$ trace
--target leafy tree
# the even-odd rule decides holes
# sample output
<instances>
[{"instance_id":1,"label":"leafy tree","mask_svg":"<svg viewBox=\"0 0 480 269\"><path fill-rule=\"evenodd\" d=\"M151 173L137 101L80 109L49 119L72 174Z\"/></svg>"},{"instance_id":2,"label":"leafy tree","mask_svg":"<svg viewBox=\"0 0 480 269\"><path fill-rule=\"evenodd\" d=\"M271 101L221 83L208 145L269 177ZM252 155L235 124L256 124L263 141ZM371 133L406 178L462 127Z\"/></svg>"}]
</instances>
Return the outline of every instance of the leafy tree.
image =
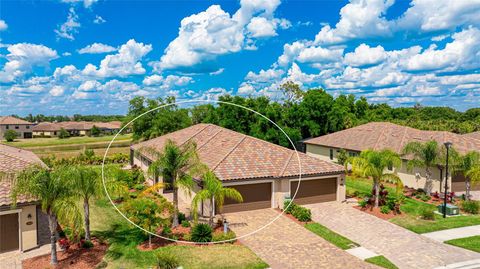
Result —
<instances>
[{"instance_id":1,"label":"leafy tree","mask_svg":"<svg viewBox=\"0 0 480 269\"><path fill-rule=\"evenodd\" d=\"M403 187L401 180L396 173L390 173L384 172L389 168L399 168L401 165L401 160L397 153L390 150L375 151L373 150L366 150L361 152L359 156L348 159L347 166L349 162L352 166L353 172L372 179L374 183L373 187L374 191L375 207L379 207L379 199L380 183L386 180L393 181L397 186L397 192L404 188Z\"/></svg>"},{"instance_id":2,"label":"leafy tree","mask_svg":"<svg viewBox=\"0 0 480 269\"><path fill-rule=\"evenodd\" d=\"M157 202L151 199L144 197L139 198L127 200L122 206L122 210L125 214L128 219L139 226L148 231L155 234L156 229L162 225L164 225L167 223L167 219L161 217L162 209ZM151 247L151 235L152 234L148 233L149 243L149 247Z\"/></svg>"},{"instance_id":3,"label":"leafy tree","mask_svg":"<svg viewBox=\"0 0 480 269\"><path fill-rule=\"evenodd\" d=\"M96 126L94 124L90 131L91 136L94 136L95 137L100 135L101 134L101 130Z\"/></svg>"},{"instance_id":4,"label":"leafy tree","mask_svg":"<svg viewBox=\"0 0 480 269\"><path fill-rule=\"evenodd\" d=\"M58 262L57 258L56 243L57 221L74 227L74 230L78 230L81 225L81 215L74 197L74 187L69 176L69 168L65 167L57 167L52 170L42 166L32 166L18 174L13 180L11 196L15 206L19 197L26 195L34 197L40 200L41 208L48 216L50 234L51 252L51 264L56 265Z\"/></svg>"},{"instance_id":5,"label":"leafy tree","mask_svg":"<svg viewBox=\"0 0 480 269\"><path fill-rule=\"evenodd\" d=\"M173 220L172 226L175 227L179 225L178 216L178 192L180 188L189 194L194 185L192 177L200 175L205 170L205 166L201 163L196 150L196 144L190 141L178 147L173 140L167 140L164 147L161 152L159 152L153 148L143 148L139 151L154 157L155 161L149 166L148 173L151 176L155 176L161 173L163 175L164 183L171 184L173 191L173 203L174 205ZM171 183L167 181L171 179Z\"/></svg>"},{"instance_id":6,"label":"leafy tree","mask_svg":"<svg viewBox=\"0 0 480 269\"><path fill-rule=\"evenodd\" d=\"M13 130L7 130L4 134L4 139L9 142L12 142L17 138L18 134Z\"/></svg>"},{"instance_id":7,"label":"leafy tree","mask_svg":"<svg viewBox=\"0 0 480 269\"><path fill-rule=\"evenodd\" d=\"M296 103L296 102L300 101L304 94L304 93L300 88L300 86L292 81L287 81L280 85L280 89L283 93L285 97L285 102L289 105L292 103Z\"/></svg>"},{"instance_id":8,"label":"leafy tree","mask_svg":"<svg viewBox=\"0 0 480 269\"><path fill-rule=\"evenodd\" d=\"M467 201L470 200L470 193L472 185L476 184L480 182L480 153L478 152L472 151L462 156L461 155L458 165L454 166L454 170L453 174L461 174L465 175L465 191L466 189L465 198Z\"/></svg>"},{"instance_id":9,"label":"leafy tree","mask_svg":"<svg viewBox=\"0 0 480 269\"><path fill-rule=\"evenodd\" d=\"M64 139L70 137L70 133L63 128L61 128L59 132L58 138L59 137L60 139Z\"/></svg>"},{"instance_id":10,"label":"leafy tree","mask_svg":"<svg viewBox=\"0 0 480 269\"><path fill-rule=\"evenodd\" d=\"M339 154L338 152L337 160L340 165L344 165L347 162L348 158L347 151L344 149L340 149Z\"/></svg>"},{"instance_id":11,"label":"leafy tree","mask_svg":"<svg viewBox=\"0 0 480 269\"><path fill-rule=\"evenodd\" d=\"M415 142L411 142L406 145L403 149L403 155L410 159L407 162L407 168L410 172L416 167L420 167L425 168L425 177L426 181L425 190L428 195L433 188L432 175L431 169L435 167L440 163L442 152L436 141L432 140L425 143Z\"/></svg>"},{"instance_id":12,"label":"leafy tree","mask_svg":"<svg viewBox=\"0 0 480 269\"><path fill-rule=\"evenodd\" d=\"M210 201L209 225L213 226L214 210L214 204L216 209L220 212L224 204L226 198L228 198L240 202L244 201L242 196L235 188L224 187L220 180L216 176L212 171L207 171L209 172L205 173L202 179L203 188L195 196L192 201L192 213L196 222L198 215L198 207L201 201Z\"/></svg>"}]
</instances>

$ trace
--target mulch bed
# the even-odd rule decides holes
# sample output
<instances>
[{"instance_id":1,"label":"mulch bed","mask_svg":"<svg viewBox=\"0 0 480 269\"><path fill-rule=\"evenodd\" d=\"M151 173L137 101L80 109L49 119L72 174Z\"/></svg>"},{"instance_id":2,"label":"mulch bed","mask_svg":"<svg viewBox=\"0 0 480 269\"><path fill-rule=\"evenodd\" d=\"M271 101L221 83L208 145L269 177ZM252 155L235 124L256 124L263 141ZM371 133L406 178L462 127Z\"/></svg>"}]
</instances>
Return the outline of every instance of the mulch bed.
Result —
<instances>
[{"instance_id":1,"label":"mulch bed","mask_svg":"<svg viewBox=\"0 0 480 269\"><path fill-rule=\"evenodd\" d=\"M58 265L54 266L50 265L50 254L45 255L27 259L22 262L23 269L39 269L50 268L61 269L65 268L74 269L88 269L95 268L97 264L101 262L105 254L108 247L106 244L102 244L95 240L91 240L94 244L94 247L88 249L80 248L77 244L73 245L66 251L57 251L58 261Z\"/></svg>"},{"instance_id":2,"label":"mulch bed","mask_svg":"<svg viewBox=\"0 0 480 269\"><path fill-rule=\"evenodd\" d=\"M397 216L401 216L403 214L395 214L393 213L395 212L391 211L387 214L385 214L381 212L379 207L377 208L370 207L366 208L363 208L359 206L354 206L352 207L368 214L375 216L384 220L388 220Z\"/></svg>"}]
</instances>

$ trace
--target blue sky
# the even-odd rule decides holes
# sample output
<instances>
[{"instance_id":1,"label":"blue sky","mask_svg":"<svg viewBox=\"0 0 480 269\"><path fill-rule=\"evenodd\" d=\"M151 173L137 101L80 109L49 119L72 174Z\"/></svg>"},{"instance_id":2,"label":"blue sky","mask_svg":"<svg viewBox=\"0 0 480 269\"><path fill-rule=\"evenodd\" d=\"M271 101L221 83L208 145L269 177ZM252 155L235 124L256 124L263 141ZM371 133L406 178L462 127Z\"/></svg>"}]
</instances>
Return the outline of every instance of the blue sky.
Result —
<instances>
[{"instance_id":1,"label":"blue sky","mask_svg":"<svg viewBox=\"0 0 480 269\"><path fill-rule=\"evenodd\" d=\"M180 99L214 99L225 93L246 96L266 95L275 100L282 98L277 86L286 81L294 81L303 88L322 87L333 95L353 93L357 96L364 96L371 102L384 102L394 106L410 106L414 104L449 106L462 110L480 106L480 0L403 0L300 1L290 0L192 1L140 1L64 0L60 1L1 1L0 9L0 114L108 114L125 113L128 107L128 100L135 96L160 97L173 95Z\"/></svg>"}]
</instances>

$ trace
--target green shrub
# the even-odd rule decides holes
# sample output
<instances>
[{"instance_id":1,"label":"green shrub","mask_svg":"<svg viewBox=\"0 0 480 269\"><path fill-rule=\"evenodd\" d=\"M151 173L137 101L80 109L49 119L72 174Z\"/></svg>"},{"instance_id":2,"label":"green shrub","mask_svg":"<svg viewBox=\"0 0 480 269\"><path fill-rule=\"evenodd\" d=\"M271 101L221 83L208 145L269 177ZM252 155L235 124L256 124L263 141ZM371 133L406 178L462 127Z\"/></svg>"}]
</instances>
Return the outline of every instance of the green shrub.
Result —
<instances>
[{"instance_id":1,"label":"green shrub","mask_svg":"<svg viewBox=\"0 0 480 269\"><path fill-rule=\"evenodd\" d=\"M101 262L96 265L95 269L102 269L107 268L108 264L108 262L104 260L101 261Z\"/></svg>"},{"instance_id":2,"label":"green shrub","mask_svg":"<svg viewBox=\"0 0 480 269\"><path fill-rule=\"evenodd\" d=\"M431 209L425 208L421 208L419 214L422 219L427 220L434 220L435 218L435 213Z\"/></svg>"},{"instance_id":3,"label":"green shrub","mask_svg":"<svg viewBox=\"0 0 480 269\"><path fill-rule=\"evenodd\" d=\"M178 214L178 219L179 223L182 223L185 219L186 221L186 217L184 213L180 212Z\"/></svg>"},{"instance_id":4,"label":"green shrub","mask_svg":"<svg viewBox=\"0 0 480 269\"><path fill-rule=\"evenodd\" d=\"M64 139L70 137L70 133L63 128L61 128L59 132L59 136L58 134L59 139Z\"/></svg>"},{"instance_id":5,"label":"green shrub","mask_svg":"<svg viewBox=\"0 0 480 269\"><path fill-rule=\"evenodd\" d=\"M88 249L93 247L94 245L91 241L87 240L83 241L81 245L82 245L82 248Z\"/></svg>"},{"instance_id":6,"label":"green shrub","mask_svg":"<svg viewBox=\"0 0 480 269\"><path fill-rule=\"evenodd\" d=\"M291 214L298 220L304 222L312 221L311 220L311 210L297 205Z\"/></svg>"},{"instance_id":7,"label":"green shrub","mask_svg":"<svg viewBox=\"0 0 480 269\"><path fill-rule=\"evenodd\" d=\"M359 201L358 204L361 208L366 208L366 207L368 203L367 201L362 199L362 200Z\"/></svg>"},{"instance_id":8,"label":"green shrub","mask_svg":"<svg viewBox=\"0 0 480 269\"><path fill-rule=\"evenodd\" d=\"M16 137L17 139L18 134L13 130L7 130L4 134L4 138L7 142L11 142L15 140Z\"/></svg>"},{"instance_id":9,"label":"green shrub","mask_svg":"<svg viewBox=\"0 0 480 269\"><path fill-rule=\"evenodd\" d=\"M389 214L391 211L390 207L387 205L382 206L380 208L380 212L383 214Z\"/></svg>"},{"instance_id":10,"label":"green shrub","mask_svg":"<svg viewBox=\"0 0 480 269\"><path fill-rule=\"evenodd\" d=\"M163 236L167 236L167 237L171 235L172 233L172 231L170 227L166 225L163 227L162 234Z\"/></svg>"},{"instance_id":11,"label":"green shrub","mask_svg":"<svg viewBox=\"0 0 480 269\"><path fill-rule=\"evenodd\" d=\"M194 242L199 242L204 243L213 241L212 240L212 228L207 224L203 224L201 223L196 225L192 228L191 235L191 240Z\"/></svg>"},{"instance_id":12,"label":"green shrub","mask_svg":"<svg viewBox=\"0 0 480 269\"><path fill-rule=\"evenodd\" d=\"M178 258L172 253L168 251L163 251L156 254L157 268L160 269L174 269L179 267L180 265Z\"/></svg>"},{"instance_id":13,"label":"green shrub","mask_svg":"<svg viewBox=\"0 0 480 269\"><path fill-rule=\"evenodd\" d=\"M219 232L213 234L212 239L213 242L217 242L229 240L232 240L232 241L227 242L229 243L233 243L237 240L233 240L232 239L236 238L236 234L232 231L228 231L227 233Z\"/></svg>"},{"instance_id":14,"label":"green shrub","mask_svg":"<svg viewBox=\"0 0 480 269\"><path fill-rule=\"evenodd\" d=\"M134 187L135 190L140 191L144 190L145 189L145 185L143 184L135 184Z\"/></svg>"},{"instance_id":15,"label":"green shrub","mask_svg":"<svg viewBox=\"0 0 480 269\"><path fill-rule=\"evenodd\" d=\"M185 220L184 219L181 223L181 226L184 227L190 227L191 226L189 221Z\"/></svg>"},{"instance_id":16,"label":"green shrub","mask_svg":"<svg viewBox=\"0 0 480 269\"><path fill-rule=\"evenodd\" d=\"M425 202L429 201L431 198L431 197L425 194L421 195L420 199Z\"/></svg>"},{"instance_id":17,"label":"green shrub","mask_svg":"<svg viewBox=\"0 0 480 269\"><path fill-rule=\"evenodd\" d=\"M287 201L284 201L284 207L283 205L284 211L287 214L292 214L292 213L295 209L297 206L297 205L289 200L285 200Z\"/></svg>"},{"instance_id":18,"label":"green shrub","mask_svg":"<svg viewBox=\"0 0 480 269\"><path fill-rule=\"evenodd\" d=\"M478 214L480 209L480 205L479 202L475 201L464 201L461 205L463 211L464 211L471 214Z\"/></svg>"}]
</instances>

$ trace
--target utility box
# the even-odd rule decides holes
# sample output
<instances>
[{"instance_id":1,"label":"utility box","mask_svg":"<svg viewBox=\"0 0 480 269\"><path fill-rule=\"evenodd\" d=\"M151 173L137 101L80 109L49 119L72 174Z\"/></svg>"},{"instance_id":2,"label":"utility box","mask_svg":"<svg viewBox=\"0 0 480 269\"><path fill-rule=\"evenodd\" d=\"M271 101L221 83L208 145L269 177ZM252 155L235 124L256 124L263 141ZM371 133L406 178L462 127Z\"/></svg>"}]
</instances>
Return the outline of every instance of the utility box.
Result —
<instances>
[{"instance_id":1,"label":"utility box","mask_svg":"<svg viewBox=\"0 0 480 269\"><path fill-rule=\"evenodd\" d=\"M457 206L450 204L446 204L446 215L453 216L453 215L457 215L459 214L459 210L458 206ZM444 210L444 204L440 204L442 205L438 205L438 212L443 214Z\"/></svg>"}]
</instances>

